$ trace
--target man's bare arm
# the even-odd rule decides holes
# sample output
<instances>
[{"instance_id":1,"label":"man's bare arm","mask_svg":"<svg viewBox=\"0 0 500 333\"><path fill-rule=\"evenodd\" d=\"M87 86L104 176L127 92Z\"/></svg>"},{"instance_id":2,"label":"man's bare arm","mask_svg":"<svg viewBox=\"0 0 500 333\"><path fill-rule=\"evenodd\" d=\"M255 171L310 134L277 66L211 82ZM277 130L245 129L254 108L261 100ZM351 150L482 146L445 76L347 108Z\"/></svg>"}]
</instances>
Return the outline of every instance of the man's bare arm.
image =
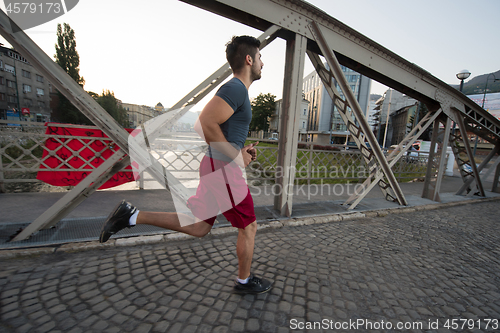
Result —
<instances>
[{"instance_id":1,"label":"man's bare arm","mask_svg":"<svg viewBox=\"0 0 500 333\"><path fill-rule=\"evenodd\" d=\"M200 115L197 123L194 128L207 143L239 164L244 167L248 165L252 159L252 155L245 149L239 150L234 148L226 139L220 127L220 125L229 119L234 113L233 109L221 98L215 95L207 104Z\"/></svg>"}]
</instances>

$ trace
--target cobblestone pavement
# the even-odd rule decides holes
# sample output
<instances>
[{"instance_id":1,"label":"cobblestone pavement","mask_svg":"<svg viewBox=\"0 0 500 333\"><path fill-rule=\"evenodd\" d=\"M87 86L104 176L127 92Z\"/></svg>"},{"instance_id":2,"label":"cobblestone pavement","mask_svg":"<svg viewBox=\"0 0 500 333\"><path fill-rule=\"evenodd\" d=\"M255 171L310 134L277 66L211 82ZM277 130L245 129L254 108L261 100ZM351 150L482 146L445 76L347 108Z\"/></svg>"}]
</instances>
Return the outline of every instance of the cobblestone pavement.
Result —
<instances>
[{"instance_id":1,"label":"cobblestone pavement","mask_svg":"<svg viewBox=\"0 0 500 333\"><path fill-rule=\"evenodd\" d=\"M235 234L158 244L42 255L37 257L0 260L1 321L0 331L5 332L208 332L285 332L298 328L324 328L310 331L372 331L399 331L397 324L425 332L445 331L447 322L451 331L492 331L499 325L500 315L499 219L500 204L497 201L348 221L264 230L257 235L254 272L274 281L274 288L268 294L242 296L231 292L236 271Z\"/></svg>"}]
</instances>

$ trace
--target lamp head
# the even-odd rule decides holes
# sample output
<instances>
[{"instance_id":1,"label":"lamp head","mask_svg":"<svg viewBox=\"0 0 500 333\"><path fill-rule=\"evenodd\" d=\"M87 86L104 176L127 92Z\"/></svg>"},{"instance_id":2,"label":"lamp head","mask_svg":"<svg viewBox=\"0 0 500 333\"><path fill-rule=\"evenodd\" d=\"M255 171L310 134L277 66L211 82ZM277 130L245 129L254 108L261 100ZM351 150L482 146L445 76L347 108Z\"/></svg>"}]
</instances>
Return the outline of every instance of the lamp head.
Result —
<instances>
[{"instance_id":1,"label":"lamp head","mask_svg":"<svg viewBox=\"0 0 500 333\"><path fill-rule=\"evenodd\" d=\"M464 69L465 70L461 70L458 74L457 72L456 77L460 80L464 80L468 78L471 74L468 70Z\"/></svg>"}]
</instances>

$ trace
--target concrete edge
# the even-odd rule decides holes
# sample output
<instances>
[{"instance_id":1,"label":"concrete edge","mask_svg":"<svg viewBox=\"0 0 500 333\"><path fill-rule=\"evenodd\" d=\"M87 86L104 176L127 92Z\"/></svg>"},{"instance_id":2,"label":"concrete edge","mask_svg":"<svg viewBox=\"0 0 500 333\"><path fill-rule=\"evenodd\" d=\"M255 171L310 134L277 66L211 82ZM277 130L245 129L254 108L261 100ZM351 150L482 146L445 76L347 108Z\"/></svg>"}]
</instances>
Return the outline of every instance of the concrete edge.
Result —
<instances>
[{"instance_id":1,"label":"concrete edge","mask_svg":"<svg viewBox=\"0 0 500 333\"><path fill-rule=\"evenodd\" d=\"M412 207L399 207L384 209L361 212L349 212L308 217L266 221L258 224L258 231L262 231L267 229L271 229L337 222L368 218L382 217L392 214L402 214L425 210L433 210L452 207L461 205L473 204L494 201L500 201L500 196L496 197L473 199L443 203L438 203ZM163 242L193 240L197 238L195 237L176 232L172 233L112 239L105 243L100 243L96 241L69 243L61 245L35 248L13 249L0 250L0 259L5 259L25 257L32 257L46 254L63 253L72 253L90 250L139 245L158 244ZM222 235L233 234L237 234L237 229L232 227L221 227L212 230L209 234L214 237L218 237Z\"/></svg>"}]
</instances>

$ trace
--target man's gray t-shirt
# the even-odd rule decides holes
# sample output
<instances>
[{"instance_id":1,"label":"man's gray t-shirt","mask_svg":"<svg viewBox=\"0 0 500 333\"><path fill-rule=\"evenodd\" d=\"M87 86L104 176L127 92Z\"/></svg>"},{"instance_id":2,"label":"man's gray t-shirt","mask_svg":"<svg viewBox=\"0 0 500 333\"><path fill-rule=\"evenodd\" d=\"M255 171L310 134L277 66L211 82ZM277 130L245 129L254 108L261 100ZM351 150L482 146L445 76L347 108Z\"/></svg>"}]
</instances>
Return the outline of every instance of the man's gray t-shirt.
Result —
<instances>
[{"instance_id":1,"label":"man's gray t-shirt","mask_svg":"<svg viewBox=\"0 0 500 333\"><path fill-rule=\"evenodd\" d=\"M228 142L237 144L240 148L243 148L248 134L249 127L252 117L252 112L247 89L245 85L238 78L233 78L222 86L215 95L225 100L232 109L233 109L234 113L227 121L220 125L222 131L225 137Z\"/></svg>"},{"instance_id":2,"label":"man's gray t-shirt","mask_svg":"<svg viewBox=\"0 0 500 333\"><path fill-rule=\"evenodd\" d=\"M220 127L227 141L232 144L235 148L239 149L243 148L248 134L249 127L252 117L252 112L247 89L241 80L233 77L232 79L225 84L217 91L216 96L221 98L232 108L234 112ZM225 158L219 157L217 153L212 149L211 157L224 160Z\"/></svg>"}]
</instances>

